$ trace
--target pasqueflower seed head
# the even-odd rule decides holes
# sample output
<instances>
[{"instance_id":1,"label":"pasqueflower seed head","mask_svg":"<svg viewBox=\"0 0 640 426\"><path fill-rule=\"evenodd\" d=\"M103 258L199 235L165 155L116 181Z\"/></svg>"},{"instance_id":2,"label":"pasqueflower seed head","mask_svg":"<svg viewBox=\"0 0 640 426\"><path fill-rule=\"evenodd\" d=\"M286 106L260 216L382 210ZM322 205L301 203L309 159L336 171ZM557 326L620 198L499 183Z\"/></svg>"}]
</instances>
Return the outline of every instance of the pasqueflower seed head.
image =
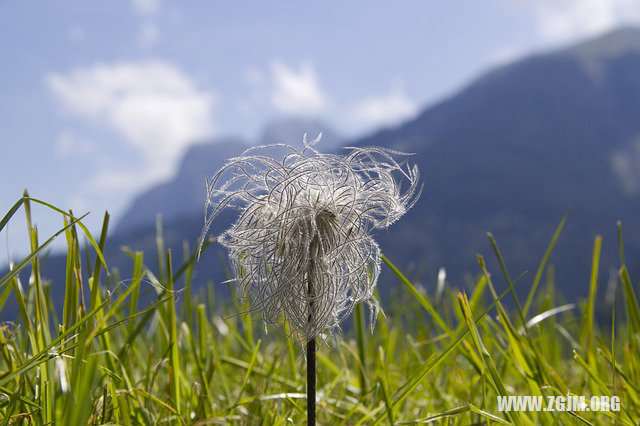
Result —
<instances>
[{"instance_id":1,"label":"pasqueflower seed head","mask_svg":"<svg viewBox=\"0 0 640 426\"><path fill-rule=\"evenodd\" d=\"M388 227L405 213L417 200L420 194L418 167L394 158L409 155L377 147L349 147L344 155L319 153L314 147L321 137L308 144L305 137L303 150L280 144L250 148L238 157L229 159L207 184L204 229L200 240L201 244L216 216L226 207L239 210L239 219L218 237L218 242L228 250L238 297L249 298L251 311L258 313L267 323L277 325L283 317L295 334L301 339L309 339L333 331L358 302L367 302L370 311L372 328L380 307L373 294L380 270L380 250L372 236L372 230ZM266 155L270 151L281 154L278 158Z\"/></svg>"}]
</instances>

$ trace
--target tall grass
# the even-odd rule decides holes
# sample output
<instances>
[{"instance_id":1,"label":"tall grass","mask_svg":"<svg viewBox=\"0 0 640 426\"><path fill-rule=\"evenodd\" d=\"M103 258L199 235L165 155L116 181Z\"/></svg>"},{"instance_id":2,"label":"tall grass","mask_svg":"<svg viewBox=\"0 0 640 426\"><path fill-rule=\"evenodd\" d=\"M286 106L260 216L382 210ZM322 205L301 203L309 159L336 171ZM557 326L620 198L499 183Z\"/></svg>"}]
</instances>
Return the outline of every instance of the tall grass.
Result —
<instances>
[{"instance_id":1,"label":"tall grass","mask_svg":"<svg viewBox=\"0 0 640 426\"><path fill-rule=\"evenodd\" d=\"M231 315L244 307L233 297L234 307L216 303L213 283L203 292L191 287L194 253L185 245L181 258L166 250L158 232L158 252L148 264L145 254L128 250L133 273L130 277L119 278L102 255L107 242L108 214L98 240L94 240L77 216L25 195L0 221L0 231L23 210L27 221L31 253L0 278L0 309L17 305L18 319L0 325L0 424L120 424L124 425L189 424L303 424L306 404L303 350L274 329L267 333L256 317ZM640 307L625 263L621 227L619 242L621 261L619 279L625 314L616 322L615 302L612 306L612 328L600 328L594 314L598 302L600 238L595 237L588 299L576 304L558 306L551 269L547 261L564 223L563 218L534 276L513 274L500 252L498 244L489 237L502 270L492 276L479 255L478 280L468 296L447 285L440 301L404 276L392 263L393 252L383 259L400 281L394 302L384 302L386 318L380 318L373 335L366 330L363 310L356 309L352 330L329 340L318 352L318 423L339 425L436 423L461 425L478 424L637 424L640 412ZM622 399L620 412L499 412L496 395L568 395L618 395ZM67 256L65 282L49 282L40 261L49 243L55 238L66 238ZM62 214L62 229L42 243L31 217L31 203L47 205L54 214ZM530 287L527 299L513 314L500 302L503 297L516 297L513 286ZM57 313L52 294L64 292L62 311ZM140 295L152 287L155 296L151 302ZM29 282L23 282L21 271L29 272ZM508 285L497 289L498 277Z\"/></svg>"}]
</instances>

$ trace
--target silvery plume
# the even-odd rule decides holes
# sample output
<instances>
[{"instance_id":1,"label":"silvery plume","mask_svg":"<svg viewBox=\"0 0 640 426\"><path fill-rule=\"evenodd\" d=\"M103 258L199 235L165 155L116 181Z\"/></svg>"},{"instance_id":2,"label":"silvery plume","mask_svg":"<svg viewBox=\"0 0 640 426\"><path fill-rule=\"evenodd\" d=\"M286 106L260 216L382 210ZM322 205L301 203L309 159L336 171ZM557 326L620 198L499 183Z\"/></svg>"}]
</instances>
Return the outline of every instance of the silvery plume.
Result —
<instances>
[{"instance_id":1,"label":"silvery plume","mask_svg":"<svg viewBox=\"0 0 640 426\"><path fill-rule=\"evenodd\" d=\"M372 328L380 307L373 294L380 271L380 250L370 233L376 229L386 228L403 215L416 201L420 194L418 167L393 158L409 155L377 147L348 147L344 155L319 153L314 147L321 136L308 144L305 136L302 150L283 144L253 147L238 157L229 159L207 184L204 229L200 240L201 244L217 215L225 208L238 209L239 217L235 223L218 237L218 242L228 249L238 296L249 299L251 311L259 314L267 323L277 325L283 318L300 340L314 339L334 330L359 302L366 302L369 308Z\"/></svg>"}]
</instances>

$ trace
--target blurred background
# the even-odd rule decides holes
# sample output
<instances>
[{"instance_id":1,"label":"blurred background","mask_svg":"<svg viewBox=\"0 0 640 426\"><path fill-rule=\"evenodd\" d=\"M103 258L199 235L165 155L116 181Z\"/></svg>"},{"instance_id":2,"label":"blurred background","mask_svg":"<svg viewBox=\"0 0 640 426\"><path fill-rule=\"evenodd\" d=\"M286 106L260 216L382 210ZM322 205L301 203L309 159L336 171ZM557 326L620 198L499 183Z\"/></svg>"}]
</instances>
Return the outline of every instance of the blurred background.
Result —
<instances>
[{"instance_id":1,"label":"blurred background","mask_svg":"<svg viewBox=\"0 0 640 426\"><path fill-rule=\"evenodd\" d=\"M105 209L111 214L108 258L125 273L130 262L119 248L124 245L153 252L157 212L162 214L166 243L181 253L183 240L193 245L201 228L205 180L229 157L256 143L300 143L304 133L325 135L319 148L330 153L342 145L378 145L415 153L426 183L424 196L406 218L378 236L383 252L429 290L443 266L452 285L470 286L477 271L476 252L492 258L486 230L494 233L514 277L527 270L525 292L561 218L568 211L567 223L551 258L558 286L569 300L587 292L594 235L604 235L602 279L606 281L617 264L616 220L623 220L629 262L638 272L640 248L640 43L640 4L634 0L578 0L450 2L229 2L138 0L102 2L0 2L0 209L4 214L28 187L31 195L80 214L91 212L85 222L98 233ZM28 252L25 221L17 216L0 235L0 268ZM195 282L221 279L217 245L199 262ZM61 217L37 208L34 215L43 239L61 227ZM48 276L64 275L64 256L55 253L56 244L48 262ZM221 218L213 234L228 225L231 215Z\"/></svg>"}]
</instances>

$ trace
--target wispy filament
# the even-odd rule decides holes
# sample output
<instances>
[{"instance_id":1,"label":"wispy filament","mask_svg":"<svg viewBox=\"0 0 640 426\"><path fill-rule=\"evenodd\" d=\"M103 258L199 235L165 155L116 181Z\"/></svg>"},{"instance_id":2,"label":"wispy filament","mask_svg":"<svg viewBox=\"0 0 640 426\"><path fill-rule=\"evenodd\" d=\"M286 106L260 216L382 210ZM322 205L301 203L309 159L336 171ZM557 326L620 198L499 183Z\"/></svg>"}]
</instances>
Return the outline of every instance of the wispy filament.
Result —
<instances>
[{"instance_id":1,"label":"wispy filament","mask_svg":"<svg viewBox=\"0 0 640 426\"><path fill-rule=\"evenodd\" d=\"M319 153L314 147L319 138L308 144L305 138L303 150L280 144L251 148L238 157L229 159L207 185L203 240L216 216L225 208L234 208L240 212L239 219L217 239L228 250L235 277L237 294L242 298L249 298L251 309L271 324L278 324L283 316L294 333L305 340L333 330L358 302L366 302L370 309L372 327L380 307L373 294L380 270L380 251L371 234L372 230L388 227L405 213L416 201L420 192L418 167L394 159L407 154L376 147L350 147L345 155ZM270 151L280 155L273 157L266 154Z\"/></svg>"}]
</instances>

